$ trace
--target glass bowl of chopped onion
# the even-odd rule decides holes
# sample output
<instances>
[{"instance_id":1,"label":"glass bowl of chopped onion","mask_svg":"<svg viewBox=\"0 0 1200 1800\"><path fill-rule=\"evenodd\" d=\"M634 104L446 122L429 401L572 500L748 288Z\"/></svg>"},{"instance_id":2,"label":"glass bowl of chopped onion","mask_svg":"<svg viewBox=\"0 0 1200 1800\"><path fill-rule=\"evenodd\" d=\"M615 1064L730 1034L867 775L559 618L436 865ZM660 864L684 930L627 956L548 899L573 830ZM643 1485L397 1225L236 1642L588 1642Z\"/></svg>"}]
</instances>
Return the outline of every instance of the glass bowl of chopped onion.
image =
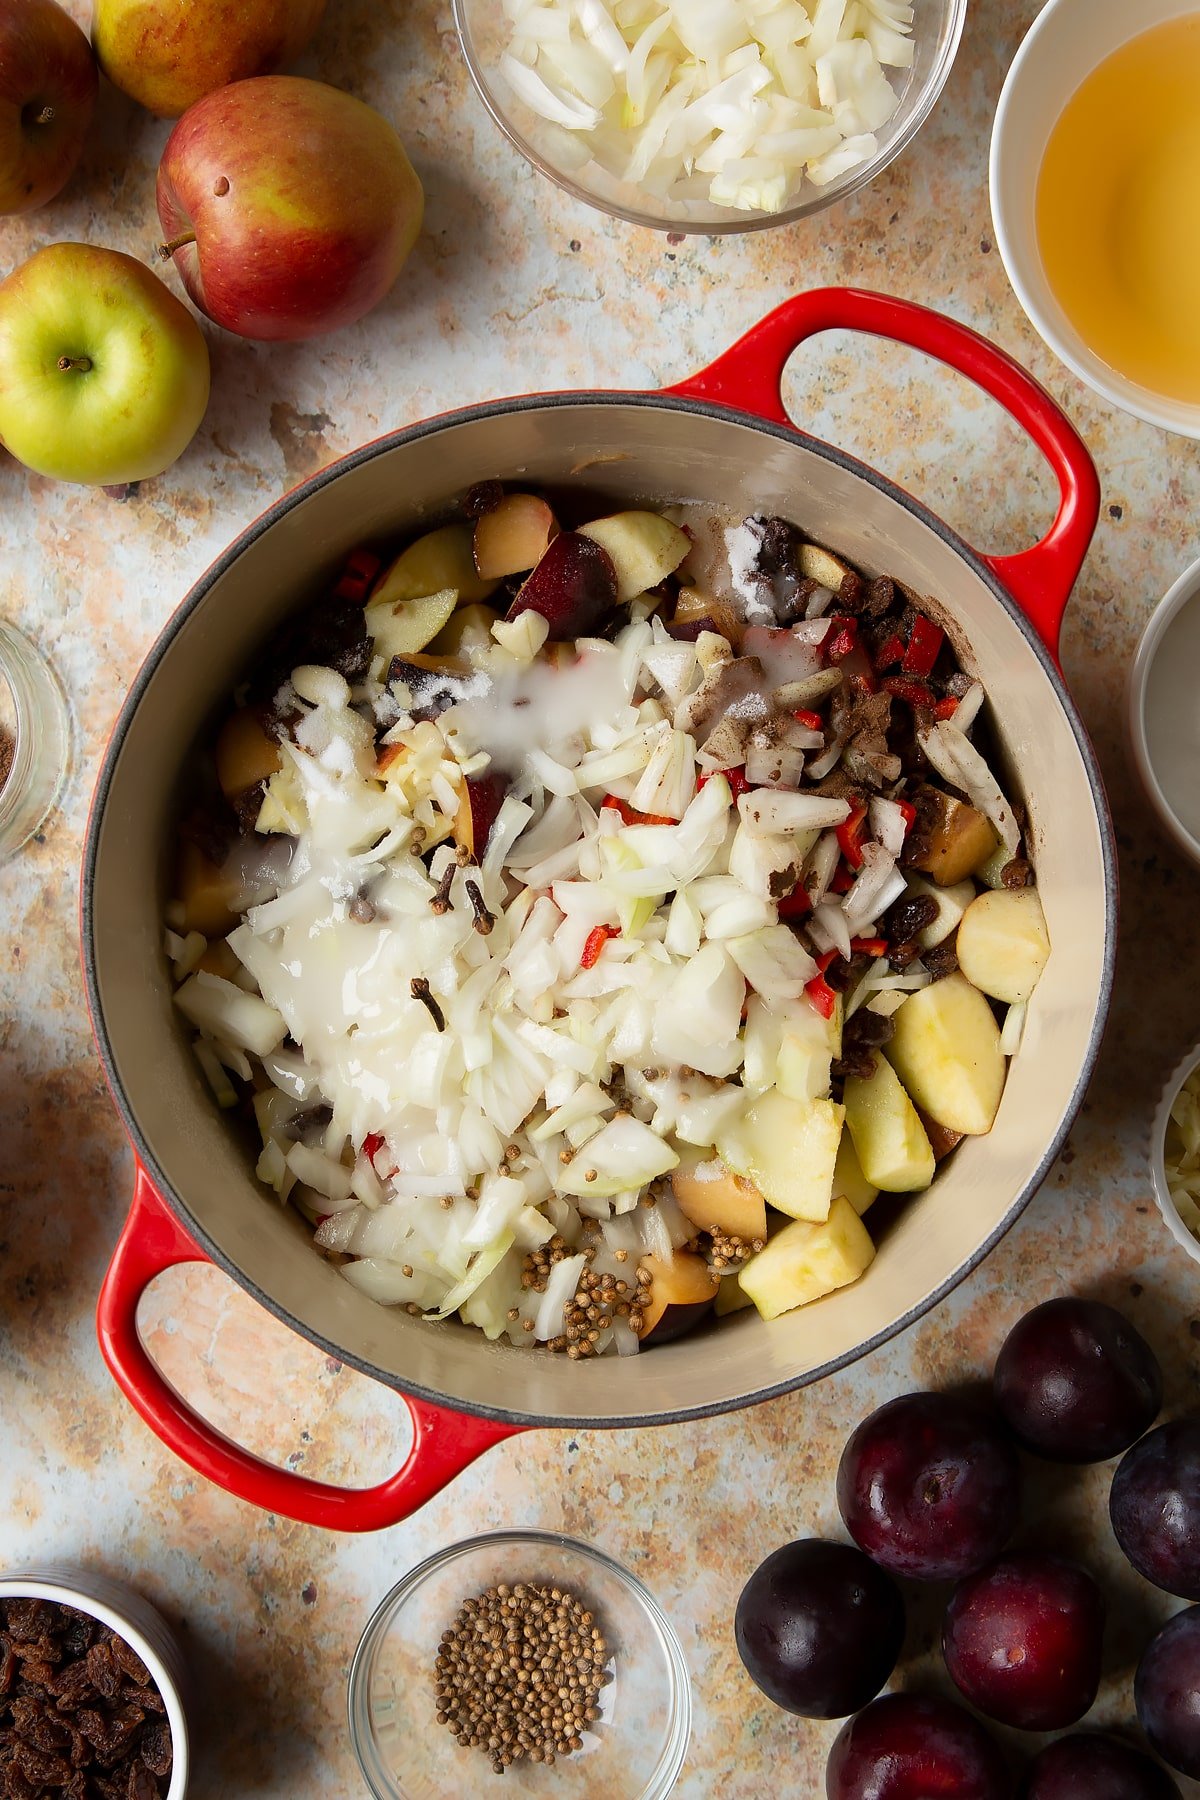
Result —
<instances>
[{"instance_id":1,"label":"glass bowl of chopped onion","mask_svg":"<svg viewBox=\"0 0 1200 1800\"><path fill-rule=\"evenodd\" d=\"M903 151L932 110L950 74L966 16L965 0L453 0L455 19L468 68L493 119L531 163L577 198L632 223L672 232L715 235L793 222L862 188Z\"/></svg>"},{"instance_id":2,"label":"glass bowl of chopped onion","mask_svg":"<svg viewBox=\"0 0 1200 1800\"><path fill-rule=\"evenodd\" d=\"M612 1800L664 1800L677 1781L691 1734L690 1685L681 1646L663 1611L639 1580L599 1550L553 1532L501 1531L452 1545L413 1569L382 1601L363 1634L350 1670L349 1729L361 1770L375 1800L436 1800L467 1794L481 1800L518 1790L528 1800L569 1800L575 1795ZM574 1693L563 1722L538 1722L559 1691ZM527 1700L531 1679L543 1685L538 1702Z\"/></svg>"},{"instance_id":3,"label":"glass bowl of chopped onion","mask_svg":"<svg viewBox=\"0 0 1200 1800\"><path fill-rule=\"evenodd\" d=\"M1150 1163L1156 1202L1172 1235L1194 1260L1200 1264L1200 1045L1195 1045L1177 1065L1167 1081L1151 1130Z\"/></svg>"}]
</instances>

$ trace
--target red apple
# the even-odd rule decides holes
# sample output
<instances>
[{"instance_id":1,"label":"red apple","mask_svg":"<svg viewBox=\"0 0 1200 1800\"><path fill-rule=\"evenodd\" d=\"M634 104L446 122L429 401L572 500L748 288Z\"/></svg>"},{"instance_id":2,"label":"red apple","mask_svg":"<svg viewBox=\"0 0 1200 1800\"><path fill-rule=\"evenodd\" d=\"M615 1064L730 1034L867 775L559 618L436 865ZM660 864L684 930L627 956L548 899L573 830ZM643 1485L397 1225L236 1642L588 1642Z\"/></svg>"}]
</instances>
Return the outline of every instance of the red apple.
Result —
<instances>
[{"instance_id":1,"label":"red apple","mask_svg":"<svg viewBox=\"0 0 1200 1800\"><path fill-rule=\"evenodd\" d=\"M205 96L185 113L168 140L158 172L158 212L170 253L193 301L218 324L245 337L263 340L300 340L335 330L360 318L389 292L419 232L423 210L422 187L392 126L365 103L327 85L297 77L269 76L238 82Z\"/></svg>"},{"instance_id":2,"label":"red apple","mask_svg":"<svg viewBox=\"0 0 1200 1800\"><path fill-rule=\"evenodd\" d=\"M92 117L98 88L98 73L87 38L56 0L0 0L0 214L23 213L41 206L59 194L77 164Z\"/></svg>"},{"instance_id":3,"label":"red apple","mask_svg":"<svg viewBox=\"0 0 1200 1800\"><path fill-rule=\"evenodd\" d=\"M123 91L159 117L177 117L206 93L238 80L269 73L301 56L321 20L326 0L185 0L94 0L92 42L104 74Z\"/></svg>"}]
</instances>

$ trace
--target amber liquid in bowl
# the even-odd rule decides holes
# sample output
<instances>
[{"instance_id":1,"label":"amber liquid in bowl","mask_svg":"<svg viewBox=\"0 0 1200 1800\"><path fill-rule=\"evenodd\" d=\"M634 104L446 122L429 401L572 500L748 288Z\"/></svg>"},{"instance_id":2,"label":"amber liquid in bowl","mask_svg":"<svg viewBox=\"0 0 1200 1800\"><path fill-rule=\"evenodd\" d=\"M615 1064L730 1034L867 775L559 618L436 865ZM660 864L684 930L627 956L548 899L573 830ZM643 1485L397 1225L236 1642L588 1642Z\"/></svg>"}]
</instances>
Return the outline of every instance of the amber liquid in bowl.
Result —
<instances>
[{"instance_id":1,"label":"amber liquid in bowl","mask_svg":"<svg viewBox=\"0 0 1200 1800\"><path fill-rule=\"evenodd\" d=\"M1124 378L1177 401L1200 405L1200 36L1200 12L1163 23L1135 37L1098 65L1070 98L1051 134L1039 175L1036 197L1037 240L1048 283L1069 321L1090 349Z\"/></svg>"}]
</instances>

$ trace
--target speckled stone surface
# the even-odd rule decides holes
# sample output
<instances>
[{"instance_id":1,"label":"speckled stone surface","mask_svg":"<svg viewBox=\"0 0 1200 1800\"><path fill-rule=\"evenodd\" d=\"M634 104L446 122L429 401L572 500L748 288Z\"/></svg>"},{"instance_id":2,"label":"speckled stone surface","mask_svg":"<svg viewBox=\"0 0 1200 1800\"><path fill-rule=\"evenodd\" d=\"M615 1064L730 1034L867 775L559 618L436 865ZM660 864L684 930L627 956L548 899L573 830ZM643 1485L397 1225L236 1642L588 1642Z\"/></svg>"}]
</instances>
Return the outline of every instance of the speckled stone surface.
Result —
<instances>
[{"instance_id":1,"label":"speckled stone surface","mask_svg":"<svg viewBox=\"0 0 1200 1800\"><path fill-rule=\"evenodd\" d=\"M1022 1309L1066 1289L1122 1304L1163 1358L1170 1411L1193 1405L1200 1368L1200 1271L1170 1242L1151 1205L1145 1131L1165 1071L1200 1030L1194 928L1200 881L1150 825L1122 749L1123 684L1135 641L1157 598L1200 549L1200 454L1194 445L1113 413L1056 364L1020 314L992 242L986 187L988 130L1005 69L1037 7L1029 0L973 0L960 59L937 112L899 165L850 203L778 234L673 244L575 206L510 153L468 88L445 0L334 0L307 69L378 104L398 122L428 191L427 227L400 285L374 317L328 342L277 349L247 344L206 327L214 363L214 403L199 438L178 466L125 503L38 480L0 456L0 608L52 655L73 700L77 755L62 809L40 841L0 872L0 1420L0 1568L70 1558L130 1579L180 1624L201 1693L195 1795L344 1800L363 1791L345 1734L345 1678L357 1635L388 1586L426 1553L473 1532L520 1524L559 1528L600 1544L647 1580L679 1628L695 1685L696 1731L678 1792L690 1800L817 1794L832 1728L788 1718L762 1699L739 1668L730 1630L737 1593L758 1559L790 1536L835 1529L832 1478L843 1437L870 1406L909 1387L977 1378ZM284 488L371 436L440 409L537 387L661 385L698 368L787 293L830 280L872 285L936 304L993 336L1043 379L1083 429L1104 479L1103 514L1064 633L1064 666L1098 748L1116 815L1125 896L1116 1004L1097 1077L1068 1149L1020 1223L979 1272L931 1316L841 1376L750 1413L639 1434L531 1434L502 1445L409 1523L365 1540L343 1540L256 1513L195 1479L146 1430L109 1383L93 1339L93 1301L128 1200L132 1165L93 1055L77 966L77 867L89 794L106 733L140 659L180 597L227 541ZM1054 501L1041 461L988 401L909 354L832 336L802 355L788 375L794 416L909 484L981 548L1005 551L1035 539ZM275 1459L336 1479L377 1477L396 1462L406 1436L402 1405L282 1331L211 1270L166 1279L148 1301L150 1338L167 1371L217 1420ZM154 239L153 173L166 131L108 90L81 172L61 202L24 222L0 222L0 267L55 239L80 238L146 255ZM1120 1567L1105 1521L1106 1470L1032 1472L1027 1540L1072 1545L1109 1578L1112 1618L1098 1721L1128 1721L1137 1647L1173 1605ZM933 1682L939 1594L915 1605L900 1683Z\"/></svg>"}]
</instances>

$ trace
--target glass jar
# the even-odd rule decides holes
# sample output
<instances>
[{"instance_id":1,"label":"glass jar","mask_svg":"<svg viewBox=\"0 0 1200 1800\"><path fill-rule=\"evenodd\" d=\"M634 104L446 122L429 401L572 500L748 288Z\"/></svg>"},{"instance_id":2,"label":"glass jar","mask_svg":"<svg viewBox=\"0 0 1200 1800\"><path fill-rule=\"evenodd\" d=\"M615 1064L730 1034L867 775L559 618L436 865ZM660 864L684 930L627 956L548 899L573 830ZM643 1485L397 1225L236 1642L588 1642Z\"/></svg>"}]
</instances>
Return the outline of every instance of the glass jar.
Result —
<instances>
[{"instance_id":1,"label":"glass jar","mask_svg":"<svg viewBox=\"0 0 1200 1800\"><path fill-rule=\"evenodd\" d=\"M12 625L0 619L0 777L0 862L12 856L41 828L59 796L67 770L70 746L70 726L67 702L58 679L39 651Z\"/></svg>"}]
</instances>

